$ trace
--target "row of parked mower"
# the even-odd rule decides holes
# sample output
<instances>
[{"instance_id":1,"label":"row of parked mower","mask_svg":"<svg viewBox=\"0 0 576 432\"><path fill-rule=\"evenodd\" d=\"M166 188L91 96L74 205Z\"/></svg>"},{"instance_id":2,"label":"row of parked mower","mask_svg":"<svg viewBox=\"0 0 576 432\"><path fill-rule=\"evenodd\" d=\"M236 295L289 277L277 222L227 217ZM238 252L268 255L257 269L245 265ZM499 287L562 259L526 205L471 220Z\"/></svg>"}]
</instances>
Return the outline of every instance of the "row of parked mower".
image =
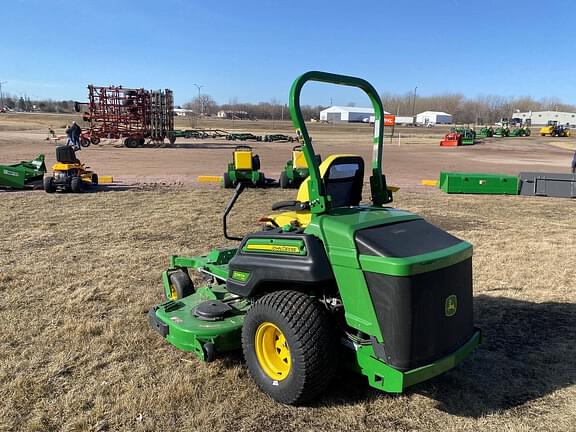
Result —
<instances>
[{"instance_id":1,"label":"row of parked mower","mask_svg":"<svg viewBox=\"0 0 576 432\"><path fill-rule=\"evenodd\" d=\"M483 127L477 131L469 128L458 127L456 128L451 128L450 132L440 141L440 146L446 146L450 147L454 146L471 145L475 144L477 139L487 138L518 137L526 137L531 135L530 129L526 126L515 127L511 129L508 125L503 125L496 128L489 126Z\"/></svg>"},{"instance_id":2,"label":"row of parked mower","mask_svg":"<svg viewBox=\"0 0 576 432\"><path fill-rule=\"evenodd\" d=\"M259 155L253 153L252 147L245 145L241 145L236 147L233 153L233 159L228 165L227 171L223 174L223 184L225 188L233 188L242 183L258 187L262 187L275 181L266 178L264 174L260 170L260 160ZM308 166L301 145L297 145L292 148L292 158L287 161L279 179L280 188L297 188L309 174ZM316 155L319 164L321 160L320 155Z\"/></svg>"}]
</instances>

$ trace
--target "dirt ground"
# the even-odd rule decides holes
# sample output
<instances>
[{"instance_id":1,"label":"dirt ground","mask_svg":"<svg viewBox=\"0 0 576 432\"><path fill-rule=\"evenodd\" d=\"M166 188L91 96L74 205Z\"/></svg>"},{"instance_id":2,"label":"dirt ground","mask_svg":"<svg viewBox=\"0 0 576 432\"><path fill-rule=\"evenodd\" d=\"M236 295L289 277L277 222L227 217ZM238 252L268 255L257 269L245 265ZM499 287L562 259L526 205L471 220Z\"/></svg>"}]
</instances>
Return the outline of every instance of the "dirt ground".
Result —
<instances>
[{"instance_id":1,"label":"dirt ground","mask_svg":"<svg viewBox=\"0 0 576 432\"><path fill-rule=\"evenodd\" d=\"M548 145L552 138L493 140L472 147L441 148L436 144L444 132L440 129L405 131L407 138L385 147L385 167L389 181L400 186L393 205L414 212L474 245L475 324L483 330L484 341L477 351L456 369L397 396L372 390L363 378L343 370L319 400L305 407L280 406L259 391L251 380L239 354L226 355L207 365L173 348L148 327L146 314L150 306L162 300L160 275L171 254L192 255L232 243L223 240L219 221L229 192L210 184L196 187L197 174L220 174L231 154L228 141L183 141L174 148L124 149L111 143L82 150L80 157L101 174L112 174L126 185L97 193L48 195L42 191L0 192L0 316L4 325L0 346L0 431L333 431L356 430L489 431L576 430L576 235L576 204L574 200L512 196L447 195L418 183L421 178L437 178L439 169L515 173L524 170L568 171L574 139L561 140L566 149ZM0 117L0 163L29 159L43 150L52 164L55 144L45 141L48 116L22 119ZM246 191L233 211L230 231L239 234L258 229L257 217L268 213L272 203L291 198L295 192L274 188ZM312 135L320 153L349 152L352 144L365 158L370 155L369 128L313 125ZM289 155L290 144L257 144L265 172L274 178ZM245 130L290 131L289 126L260 122Z\"/></svg>"},{"instance_id":2,"label":"dirt ground","mask_svg":"<svg viewBox=\"0 0 576 432\"><path fill-rule=\"evenodd\" d=\"M568 172L572 155L571 149L576 149L576 139L533 136L527 138L487 139L478 145L452 148L439 147L439 141L447 131L446 127L430 128L396 128L394 137L386 139L384 154L384 170L390 183L403 187L418 188L421 179L436 179L441 170L515 174L524 171ZM128 186L147 184L194 184L200 175L222 175L232 157L233 148L240 143L217 139L191 139L179 138L174 146L165 148L150 147L133 149L124 148L120 141L107 140L96 146L91 146L79 152L79 158L101 175L113 175L117 183ZM48 125L53 125L58 135L64 135L64 129L59 127L77 117L61 116L4 114L0 119L0 164L30 158L45 152L48 166L54 163L55 147L65 141L46 141ZM325 155L339 153L353 153L361 155L368 161L372 158L371 127L365 124L349 125L311 124L310 131L316 152ZM266 176L277 180L286 162L291 156L292 143L245 142L260 156L262 169ZM222 128L227 130L248 131L256 134L277 133L294 134L290 122L209 120L201 123L201 127ZM176 126L183 129L196 124L179 118Z\"/></svg>"}]
</instances>

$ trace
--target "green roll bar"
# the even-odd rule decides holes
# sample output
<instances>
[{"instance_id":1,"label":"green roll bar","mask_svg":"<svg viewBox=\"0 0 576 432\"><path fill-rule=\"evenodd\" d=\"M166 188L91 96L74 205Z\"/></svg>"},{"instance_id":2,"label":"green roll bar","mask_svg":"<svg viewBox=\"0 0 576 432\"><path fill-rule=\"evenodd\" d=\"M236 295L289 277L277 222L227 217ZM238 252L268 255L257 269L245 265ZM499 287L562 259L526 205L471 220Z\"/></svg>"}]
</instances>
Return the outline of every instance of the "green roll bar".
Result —
<instances>
[{"instance_id":1,"label":"green roll bar","mask_svg":"<svg viewBox=\"0 0 576 432\"><path fill-rule=\"evenodd\" d=\"M330 206L320 174L312 143L303 118L300 106L300 96L302 88L306 82L311 81L321 82L360 88L368 95L375 112L373 144L372 176L370 178L372 205L379 206L392 201L391 193L387 190L385 178L382 173L383 133L384 124L383 120L384 112L381 100L375 88L368 82L360 78L317 71L309 71L297 78L292 85L289 98L290 110L292 121L298 135L302 141L302 147L309 170L310 180L309 184L310 210L312 214L320 214L328 211Z\"/></svg>"}]
</instances>

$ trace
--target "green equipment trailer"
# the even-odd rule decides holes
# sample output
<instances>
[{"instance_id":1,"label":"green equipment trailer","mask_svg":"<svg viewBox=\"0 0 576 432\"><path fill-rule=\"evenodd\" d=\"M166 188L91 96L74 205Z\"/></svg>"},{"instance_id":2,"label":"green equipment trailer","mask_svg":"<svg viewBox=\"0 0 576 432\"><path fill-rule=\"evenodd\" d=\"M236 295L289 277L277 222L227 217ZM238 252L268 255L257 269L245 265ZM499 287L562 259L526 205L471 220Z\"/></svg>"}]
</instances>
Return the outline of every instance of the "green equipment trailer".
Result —
<instances>
[{"instance_id":1,"label":"green equipment trailer","mask_svg":"<svg viewBox=\"0 0 576 432\"><path fill-rule=\"evenodd\" d=\"M233 155L233 161L229 163L226 171L223 176L223 184L225 188L232 188L238 185L239 183L248 184L259 187L266 185L266 179L264 173L260 172L260 160L258 155L254 155L251 147L246 145L236 146Z\"/></svg>"},{"instance_id":2,"label":"green equipment trailer","mask_svg":"<svg viewBox=\"0 0 576 432\"><path fill-rule=\"evenodd\" d=\"M304 153L301 145L293 146L292 153L292 158L286 162L284 169L281 174L279 182L280 186L282 189L299 187L302 182L308 177L309 173L308 167ZM321 160L320 155L316 155L317 163L320 164Z\"/></svg>"},{"instance_id":3,"label":"green equipment trailer","mask_svg":"<svg viewBox=\"0 0 576 432\"><path fill-rule=\"evenodd\" d=\"M202 257L171 256L169 268L161 274L166 301L149 309L149 324L171 344L208 362L230 350L242 349L249 373L262 391L281 403L300 404L318 397L334 378L339 362L367 378L371 386L383 391L396 393L454 368L480 343L481 333L473 325L472 245L430 224L417 215L386 206L393 200L382 171L383 135L383 107L378 93L367 81L353 77L313 71L296 78L290 92L290 110L293 123L302 140L303 153L309 168L309 176L300 186L296 200L277 203L272 208L281 212L262 219L266 224L261 231L251 233L241 238L227 235L226 219L245 185L239 184L223 213L224 237L240 241L239 247L211 251ZM361 88L369 97L374 109L373 161L370 167L370 204L360 204L364 179L364 160L356 155L331 155L319 165L300 108L301 89L309 80ZM189 271L201 272L210 282L195 289Z\"/></svg>"},{"instance_id":4,"label":"green equipment trailer","mask_svg":"<svg viewBox=\"0 0 576 432\"><path fill-rule=\"evenodd\" d=\"M22 189L28 187L42 186L43 177L46 172L45 160L45 156L42 154L35 159L28 161L21 161L21 162L9 165L0 165L0 187L5 187L18 189Z\"/></svg>"},{"instance_id":5,"label":"green equipment trailer","mask_svg":"<svg viewBox=\"0 0 576 432\"><path fill-rule=\"evenodd\" d=\"M235 141L237 140L242 141L262 141L262 136L251 134L253 133L230 133L226 135L226 139L228 140Z\"/></svg>"},{"instance_id":6,"label":"green equipment trailer","mask_svg":"<svg viewBox=\"0 0 576 432\"><path fill-rule=\"evenodd\" d=\"M295 137L283 134L269 134L263 136L263 141L266 142L293 142L297 140L297 137Z\"/></svg>"},{"instance_id":7,"label":"green equipment trailer","mask_svg":"<svg viewBox=\"0 0 576 432\"><path fill-rule=\"evenodd\" d=\"M518 176L514 176L502 174L469 173L457 172L441 172L439 177L438 186L440 189L447 193L478 194L491 194L514 195L518 195L519 191L519 181Z\"/></svg>"}]
</instances>

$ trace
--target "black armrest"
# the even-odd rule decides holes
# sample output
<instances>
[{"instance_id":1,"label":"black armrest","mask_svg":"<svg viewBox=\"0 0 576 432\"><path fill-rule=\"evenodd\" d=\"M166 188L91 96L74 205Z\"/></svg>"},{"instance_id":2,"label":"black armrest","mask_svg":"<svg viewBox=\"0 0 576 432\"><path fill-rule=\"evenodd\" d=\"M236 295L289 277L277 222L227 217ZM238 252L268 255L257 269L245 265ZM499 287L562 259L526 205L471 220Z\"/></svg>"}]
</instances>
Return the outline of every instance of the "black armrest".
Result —
<instances>
[{"instance_id":1,"label":"black armrest","mask_svg":"<svg viewBox=\"0 0 576 432\"><path fill-rule=\"evenodd\" d=\"M272 210L279 210L283 209L299 211L297 210L305 210L309 208L309 203L307 202L302 202L294 200L289 200L291 201L283 201L275 203L272 206Z\"/></svg>"}]
</instances>

